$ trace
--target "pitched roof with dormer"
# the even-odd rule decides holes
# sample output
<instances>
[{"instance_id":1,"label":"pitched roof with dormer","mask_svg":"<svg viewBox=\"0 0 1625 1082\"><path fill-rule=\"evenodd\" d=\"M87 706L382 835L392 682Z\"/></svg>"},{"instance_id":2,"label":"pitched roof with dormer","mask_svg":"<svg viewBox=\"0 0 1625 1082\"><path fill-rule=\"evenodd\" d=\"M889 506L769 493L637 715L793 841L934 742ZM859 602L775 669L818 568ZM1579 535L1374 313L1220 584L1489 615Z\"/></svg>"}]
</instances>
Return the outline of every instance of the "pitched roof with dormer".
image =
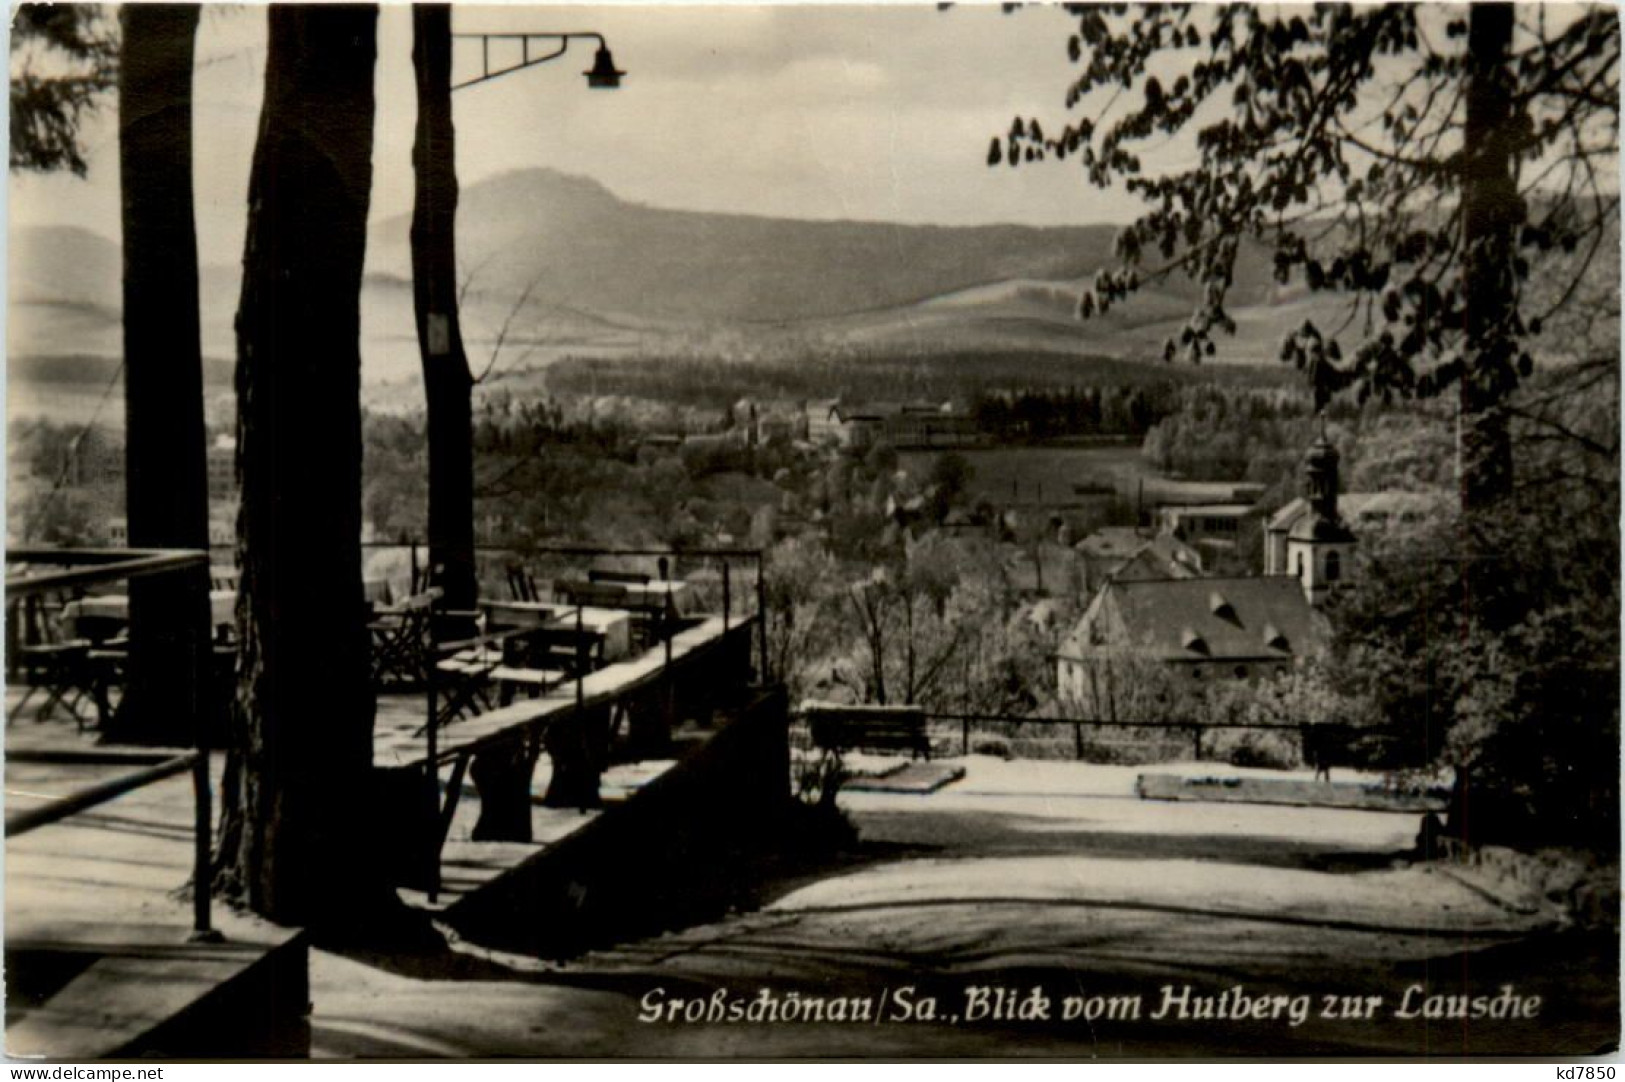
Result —
<instances>
[{"instance_id":1,"label":"pitched roof with dormer","mask_svg":"<svg viewBox=\"0 0 1625 1082\"><path fill-rule=\"evenodd\" d=\"M1311 653L1325 645L1327 626L1308 604L1299 581L1291 575L1216 579L1113 580L1105 585L1062 648L1063 655L1077 657L1103 647L1114 647L1164 661L1285 661Z\"/></svg>"}]
</instances>

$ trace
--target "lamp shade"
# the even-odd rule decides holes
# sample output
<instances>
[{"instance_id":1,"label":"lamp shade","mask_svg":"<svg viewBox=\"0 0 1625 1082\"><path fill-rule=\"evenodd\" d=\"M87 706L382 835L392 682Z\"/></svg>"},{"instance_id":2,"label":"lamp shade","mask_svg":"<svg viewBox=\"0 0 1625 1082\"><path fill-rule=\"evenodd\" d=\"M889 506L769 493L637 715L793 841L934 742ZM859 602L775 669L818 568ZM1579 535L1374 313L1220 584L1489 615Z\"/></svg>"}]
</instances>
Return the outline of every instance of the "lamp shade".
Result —
<instances>
[{"instance_id":1,"label":"lamp shade","mask_svg":"<svg viewBox=\"0 0 1625 1082\"><path fill-rule=\"evenodd\" d=\"M625 72L616 69L611 53L607 46L601 44L597 49L594 63L592 69L584 73L588 81L589 88L618 88Z\"/></svg>"}]
</instances>

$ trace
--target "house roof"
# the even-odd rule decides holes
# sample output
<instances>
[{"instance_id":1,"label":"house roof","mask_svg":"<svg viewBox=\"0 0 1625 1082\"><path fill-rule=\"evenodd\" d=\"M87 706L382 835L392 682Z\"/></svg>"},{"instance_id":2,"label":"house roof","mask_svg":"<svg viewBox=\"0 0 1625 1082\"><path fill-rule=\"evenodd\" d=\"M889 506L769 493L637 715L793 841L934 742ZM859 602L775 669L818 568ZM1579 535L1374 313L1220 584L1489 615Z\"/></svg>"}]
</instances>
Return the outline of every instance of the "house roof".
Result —
<instances>
[{"instance_id":1,"label":"house roof","mask_svg":"<svg viewBox=\"0 0 1625 1082\"><path fill-rule=\"evenodd\" d=\"M1103 587L1105 605L1091 606L1090 616L1103 619L1107 608L1114 610L1129 648L1161 660L1191 662L1289 659L1309 651L1323 643L1326 629L1308 604L1299 581L1289 575L1239 578L1130 581L1114 580ZM1081 624L1072 638L1082 643L1085 631Z\"/></svg>"},{"instance_id":2,"label":"house roof","mask_svg":"<svg viewBox=\"0 0 1625 1082\"><path fill-rule=\"evenodd\" d=\"M1117 581L1142 580L1184 579L1196 577L1195 558L1188 561L1175 555L1165 546L1160 546L1155 541L1149 542L1110 572L1110 578Z\"/></svg>"},{"instance_id":3,"label":"house roof","mask_svg":"<svg viewBox=\"0 0 1625 1082\"><path fill-rule=\"evenodd\" d=\"M1084 556L1092 559L1127 558L1136 553L1148 540L1144 534L1132 527L1103 527L1093 532L1073 546Z\"/></svg>"},{"instance_id":4,"label":"house roof","mask_svg":"<svg viewBox=\"0 0 1625 1082\"><path fill-rule=\"evenodd\" d=\"M1193 577L1201 565L1201 555L1189 545L1175 537L1165 534L1148 537L1132 527L1103 527L1074 545L1074 550L1113 578L1157 579Z\"/></svg>"}]
</instances>

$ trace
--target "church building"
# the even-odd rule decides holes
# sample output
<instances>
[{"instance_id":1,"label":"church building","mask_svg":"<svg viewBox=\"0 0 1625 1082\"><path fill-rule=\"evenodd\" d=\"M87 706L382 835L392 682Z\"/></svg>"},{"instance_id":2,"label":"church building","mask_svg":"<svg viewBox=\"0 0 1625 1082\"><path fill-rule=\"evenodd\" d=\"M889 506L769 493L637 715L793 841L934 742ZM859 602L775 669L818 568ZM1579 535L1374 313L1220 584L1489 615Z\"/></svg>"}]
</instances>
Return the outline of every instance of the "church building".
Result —
<instances>
[{"instance_id":1,"label":"church building","mask_svg":"<svg viewBox=\"0 0 1625 1082\"><path fill-rule=\"evenodd\" d=\"M1264 575L1289 575L1298 580L1310 605L1317 605L1352 573L1355 536L1339 512L1339 454L1323 432L1305 457L1303 499L1292 501L1272 518L1266 526Z\"/></svg>"}]
</instances>

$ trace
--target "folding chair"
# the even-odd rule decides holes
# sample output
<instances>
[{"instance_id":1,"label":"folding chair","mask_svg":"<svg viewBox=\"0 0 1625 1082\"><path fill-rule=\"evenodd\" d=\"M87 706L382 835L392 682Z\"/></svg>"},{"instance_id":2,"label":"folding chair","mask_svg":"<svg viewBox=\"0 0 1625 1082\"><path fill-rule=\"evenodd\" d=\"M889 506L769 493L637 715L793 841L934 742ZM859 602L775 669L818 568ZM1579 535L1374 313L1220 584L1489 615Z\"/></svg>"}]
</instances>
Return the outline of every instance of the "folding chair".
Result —
<instances>
[{"instance_id":1,"label":"folding chair","mask_svg":"<svg viewBox=\"0 0 1625 1082\"><path fill-rule=\"evenodd\" d=\"M373 618L368 625L372 640L372 675L376 685L404 684L417 687L427 678L432 662L431 622L434 606L441 592L436 588L406 599L398 606L375 609Z\"/></svg>"},{"instance_id":2,"label":"folding chair","mask_svg":"<svg viewBox=\"0 0 1625 1082\"><path fill-rule=\"evenodd\" d=\"M10 717L19 716L36 693L43 692L45 696L35 721L45 722L57 706L62 706L74 719L77 726L83 730L86 720L79 711L79 704L92 689L88 666L91 642L66 633L65 626L69 619L65 612L48 613L42 598L30 597L24 600L23 620L25 641L19 648L19 667L27 690Z\"/></svg>"}]
</instances>

